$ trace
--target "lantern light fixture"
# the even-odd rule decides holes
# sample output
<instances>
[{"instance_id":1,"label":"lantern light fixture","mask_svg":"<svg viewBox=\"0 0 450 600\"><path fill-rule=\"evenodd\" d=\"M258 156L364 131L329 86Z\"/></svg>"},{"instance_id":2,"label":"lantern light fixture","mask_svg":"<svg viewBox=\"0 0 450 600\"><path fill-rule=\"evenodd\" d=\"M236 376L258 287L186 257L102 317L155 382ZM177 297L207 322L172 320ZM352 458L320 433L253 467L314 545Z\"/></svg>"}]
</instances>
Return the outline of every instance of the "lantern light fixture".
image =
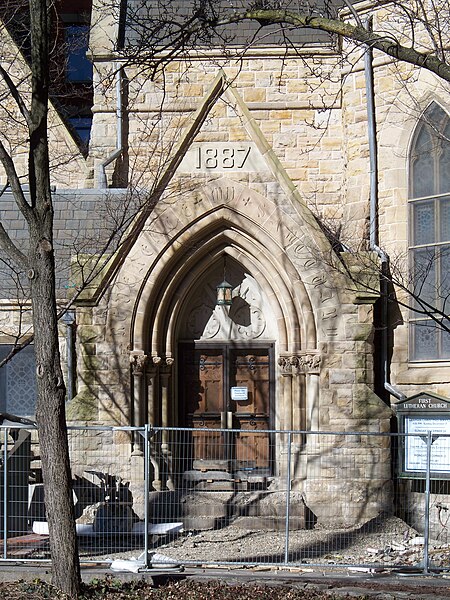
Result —
<instances>
[{"instance_id":1,"label":"lantern light fixture","mask_svg":"<svg viewBox=\"0 0 450 600\"><path fill-rule=\"evenodd\" d=\"M217 293L217 299L216 304L220 306L230 306L232 303L232 291L233 287L226 279L226 257L224 257L224 272L223 281L216 287Z\"/></svg>"}]
</instances>

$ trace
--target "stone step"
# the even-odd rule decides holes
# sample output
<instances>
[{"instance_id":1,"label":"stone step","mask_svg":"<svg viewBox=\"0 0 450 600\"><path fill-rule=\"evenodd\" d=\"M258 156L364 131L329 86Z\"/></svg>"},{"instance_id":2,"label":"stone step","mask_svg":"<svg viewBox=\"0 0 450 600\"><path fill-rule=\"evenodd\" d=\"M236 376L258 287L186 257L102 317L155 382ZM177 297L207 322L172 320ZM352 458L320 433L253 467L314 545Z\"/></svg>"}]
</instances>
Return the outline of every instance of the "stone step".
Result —
<instances>
[{"instance_id":1,"label":"stone step","mask_svg":"<svg viewBox=\"0 0 450 600\"><path fill-rule=\"evenodd\" d=\"M201 530L216 527L225 520L240 527L252 530L260 529L267 530L283 530L286 525L285 515L286 507L286 495L282 492L241 492L231 491L227 493L222 490L216 492L206 491L199 492L197 487L194 491L186 493L180 500L181 516L185 529L196 529ZM300 494L292 492L289 525L291 529L304 529L310 525L306 522L307 510Z\"/></svg>"},{"instance_id":2,"label":"stone step","mask_svg":"<svg viewBox=\"0 0 450 600\"><path fill-rule=\"evenodd\" d=\"M230 469L230 460L212 459L198 459L193 461L193 470L198 471L221 471L228 472Z\"/></svg>"}]
</instances>

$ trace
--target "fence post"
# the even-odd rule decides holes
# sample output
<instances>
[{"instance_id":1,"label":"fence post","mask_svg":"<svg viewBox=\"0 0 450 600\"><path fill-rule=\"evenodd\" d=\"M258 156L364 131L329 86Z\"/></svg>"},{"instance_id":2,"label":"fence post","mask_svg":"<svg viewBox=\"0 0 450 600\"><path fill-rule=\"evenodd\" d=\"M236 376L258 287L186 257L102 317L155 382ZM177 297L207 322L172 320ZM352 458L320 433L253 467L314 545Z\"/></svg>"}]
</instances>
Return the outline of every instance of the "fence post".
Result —
<instances>
[{"instance_id":1,"label":"fence post","mask_svg":"<svg viewBox=\"0 0 450 600\"><path fill-rule=\"evenodd\" d=\"M8 431L6 427L3 430L4 434L3 445L4 443L3 450L3 558L6 559L7 557L7 547L8 525L8 490L7 486L8 482L7 468L8 464L7 457L8 459Z\"/></svg>"},{"instance_id":2,"label":"fence post","mask_svg":"<svg viewBox=\"0 0 450 600\"><path fill-rule=\"evenodd\" d=\"M431 431L428 430L426 440L427 447L426 458L426 476L425 499L425 512L424 517L425 521L424 526L424 545L423 568L423 572L425 575L429 574L429 527L430 505L430 479L431 457L431 452L433 440Z\"/></svg>"},{"instance_id":3,"label":"fence post","mask_svg":"<svg viewBox=\"0 0 450 600\"><path fill-rule=\"evenodd\" d=\"M292 433L290 430L288 433L288 443L287 466L287 478L286 485L287 489L286 494L286 504L285 527L285 552L284 563L286 566L289 562L289 536L290 514L290 501L291 479L291 441Z\"/></svg>"},{"instance_id":4,"label":"fence post","mask_svg":"<svg viewBox=\"0 0 450 600\"><path fill-rule=\"evenodd\" d=\"M150 426L146 423L144 433L144 492L145 496L144 503L144 528L145 532L144 539L145 567L146 569L150 568L149 561L149 504L150 482L149 475L150 459L149 430Z\"/></svg>"}]
</instances>

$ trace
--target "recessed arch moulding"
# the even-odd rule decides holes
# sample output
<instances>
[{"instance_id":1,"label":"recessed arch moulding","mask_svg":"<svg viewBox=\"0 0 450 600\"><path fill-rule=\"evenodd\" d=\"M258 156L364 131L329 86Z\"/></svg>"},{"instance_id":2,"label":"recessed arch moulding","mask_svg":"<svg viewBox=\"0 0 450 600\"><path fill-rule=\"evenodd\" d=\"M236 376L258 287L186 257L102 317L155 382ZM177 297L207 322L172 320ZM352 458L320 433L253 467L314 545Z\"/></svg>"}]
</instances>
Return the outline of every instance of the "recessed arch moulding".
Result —
<instances>
[{"instance_id":1,"label":"recessed arch moulding","mask_svg":"<svg viewBox=\"0 0 450 600\"><path fill-rule=\"evenodd\" d=\"M159 425L172 426L178 424L177 371L177 343L183 339L230 338L272 342L275 350L274 401L274 428L313 431L346 431L373 428L375 421L380 430L387 430L389 413L370 387L371 351L371 299L360 305L348 291L342 275L329 266L331 251L312 214L302 215L294 191L290 198L278 183L278 193L268 197L224 176L211 180L197 176L197 182L186 194L162 197L126 258L109 290L108 305L108 329L129 338L132 381L131 422L137 425L149 421ZM337 455L332 473L320 450L326 440L311 434L294 447L294 486L303 492L307 504L322 522L351 522L378 513L386 503L386 483L389 478L389 450L370 446L371 473L367 472L363 459L356 476L353 468L351 480L345 480L345 468L354 462L354 449L350 444ZM213 303L214 286L222 280L225 256L235 297L245 309L222 318ZM275 486L286 479L281 463L276 468ZM275 456L283 456L283 439L277 436ZM345 486L359 490L351 502L344 490ZM328 449L340 440L328 437L325 443ZM321 476L326 472L329 479L325 490ZM115 320L126 310L128 319ZM364 454L358 441L358 452Z\"/></svg>"}]
</instances>

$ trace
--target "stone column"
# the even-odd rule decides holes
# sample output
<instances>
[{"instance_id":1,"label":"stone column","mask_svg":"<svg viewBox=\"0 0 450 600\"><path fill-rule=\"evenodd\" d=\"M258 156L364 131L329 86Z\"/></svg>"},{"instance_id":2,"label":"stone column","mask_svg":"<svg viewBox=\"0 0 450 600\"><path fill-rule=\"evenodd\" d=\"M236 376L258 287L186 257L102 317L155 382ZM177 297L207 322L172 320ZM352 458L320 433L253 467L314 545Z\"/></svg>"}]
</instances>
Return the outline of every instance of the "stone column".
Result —
<instances>
[{"instance_id":1,"label":"stone column","mask_svg":"<svg viewBox=\"0 0 450 600\"><path fill-rule=\"evenodd\" d=\"M145 367L147 356L143 351L132 351L130 354L130 361L133 379L133 417L132 424L136 427L143 425L142 418L142 408L144 405L144 395ZM133 454L142 454L142 448L141 437L136 431L133 440Z\"/></svg>"},{"instance_id":2,"label":"stone column","mask_svg":"<svg viewBox=\"0 0 450 600\"><path fill-rule=\"evenodd\" d=\"M174 362L174 358L166 358L165 365L161 367L161 424L163 428L172 426L171 417L171 398L170 389L172 373L172 367ZM161 451L167 466L167 478L166 487L170 490L175 489L173 475L172 455L170 447L170 436L168 430L163 430L162 437Z\"/></svg>"},{"instance_id":3,"label":"stone column","mask_svg":"<svg viewBox=\"0 0 450 600\"><path fill-rule=\"evenodd\" d=\"M306 380L305 403L305 428L307 432L314 431L318 431L320 427L319 422L319 375L321 363L321 359L320 355L313 353L306 353L299 356L299 368L304 374ZM306 436L304 448L302 448L302 457L303 471L300 478L304 480L311 476L315 474L310 472L311 466L317 464L320 457L320 442L318 434L307 433Z\"/></svg>"},{"instance_id":4,"label":"stone column","mask_svg":"<svg viewBox=\"0 0 450 600\"><path fill-rule=\"evenodd\" d=\"M146 376L147 384L147 422L151 425L155 426L158 421L158 411L156 405L159 399L156 387L158 370L159 366L161 362L161 358L157 356L152 356L152 363L147 370Z\"/></svg>"},{"instance_id":5,"label":"stone column","mask_svg":"<svg viewBox=\"0 0 450 600\"><path fill-rule=\"evenodd\" d=\"M306 429L312 431L319 431L319 375L314 373L306 373Z\"/></svg>"},{"instance_id":6,"label":"stone column","mask_svg":"<svg viewBox=\"0 0 450 600\"><path fill-rule=\"evenodd\" d=\"M293 426L293 381L292 368L290 356L280 356L277 361L281 371L280 383L282 388L279 397L280 400L276 411L281 415L279 426L281 430L291 430ZM280 434L280 439L276 440L276 454L278 465L278 474L281 479L280 484L283 485L287 475L288 454L288 439L287 434Z\"/></svg>"},{"instance_id":7,"label":"stone column","mask_svg":"<svg viewBox=\"0 0 450 600\"><path fill-rule=\"evenodd\" d=\"M279 401L277 411L281 418L279 424L280 429L284 430L288 430L292 428L292 368L289 357L285 356L280 356L278 359L278 365L280 366L281 374L280 380L281 388L279 396Z\"/></svg>"},{"instance_id":8,"label":"stone column","mask_svg":"<svg viewBox=\"0 0 450 600\"><path fill-rule=\"evenodd\" d=\"M161 362L161 358L157 356L152 356L152 364L147 369L146 375L147 387L147 423L152 426L156 425L158 421L158 412L156 404L160 398L156 388L158 369ZM159 450L159 445L161 441L161 434L152 436L150 440L150 460L153 470L153 475L152 488L157 491L161 491L162 487L161 474L161 458Z\"/></svg>"},{"instance_id":9,"label":"stone column","mask_svg":"<svg viewBox=\"0 0 450 600\"><path fill-rule=\"evenodd\" d=\"M321 357L317 354L308 353L299 356L299 369L306 375L306 431L318 431L319 427L319 374L321 363Z\"/></svg>"},{"instance_id":10,"label":"stone column","mask_svg":"<svg viewBox=\"0 0 450 600\"><path fill-rule=\"evenodd\" d=\"M278 361L282 369L283 375L291 381L291 390L290 397L285 406L286 410L290 416L290 424L285 428L295 430L305 430L318 429L318 381L320 365L320 356L313 352L281 356ZM307 454L304 447L312 441L309 436L295 434L292 438L291 459L293 470L291 474L293 486L298 485L307 478Z\"/></svg>"}]
</instances>

